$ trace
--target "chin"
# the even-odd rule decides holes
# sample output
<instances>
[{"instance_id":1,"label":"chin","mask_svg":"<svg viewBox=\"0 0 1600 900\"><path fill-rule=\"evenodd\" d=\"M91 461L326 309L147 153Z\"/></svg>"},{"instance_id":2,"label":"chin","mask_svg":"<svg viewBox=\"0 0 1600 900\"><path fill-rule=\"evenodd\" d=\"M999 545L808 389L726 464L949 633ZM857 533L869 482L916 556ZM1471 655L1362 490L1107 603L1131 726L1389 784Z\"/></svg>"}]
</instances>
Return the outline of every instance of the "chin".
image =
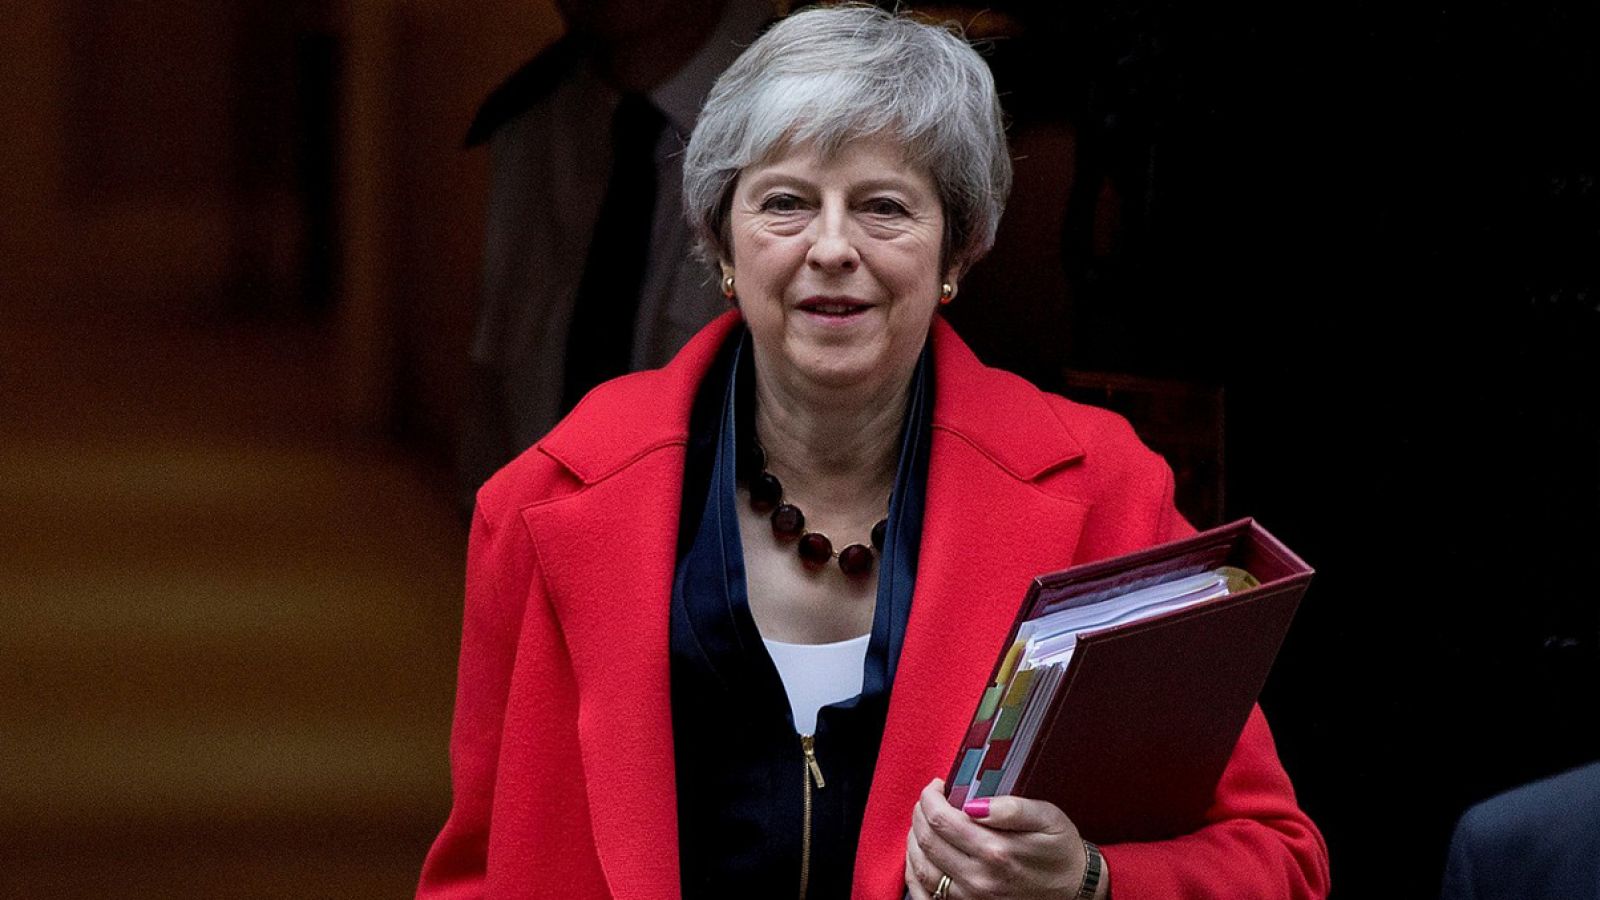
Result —
<instances>
[{"instance_id":1,"label":"chin","mask_svg":"<svg viewBox=\"0 0 1600 900\"><path fill-rule=\"evenodd\" d=\"M876 348L858 347L820 346L810 345L800 354L791 357L796 368L809 381L819 386L833 389L874 388L881 386L892 374L893 365L888 357Z\"/></svg>"}]
</instances>

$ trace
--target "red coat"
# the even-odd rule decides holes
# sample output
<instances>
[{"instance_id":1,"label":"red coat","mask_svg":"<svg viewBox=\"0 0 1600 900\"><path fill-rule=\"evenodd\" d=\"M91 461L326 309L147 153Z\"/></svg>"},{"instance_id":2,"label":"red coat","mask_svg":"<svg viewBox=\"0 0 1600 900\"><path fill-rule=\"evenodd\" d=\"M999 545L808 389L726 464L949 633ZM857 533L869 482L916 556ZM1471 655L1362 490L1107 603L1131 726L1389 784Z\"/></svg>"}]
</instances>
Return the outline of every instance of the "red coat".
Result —
<instances>
[{"instance_id":1,"label":"red coat","mask_svg":"<svg viewBox=\"0 0 1600 900\"><path fill-rule=\"evenodd\" d=\"M542 441L495 476L481 491L469 545L466 605L452 746L454 807L424 866L418 897L539 897L671 900L679 896L677 805L669 697L668 614L691 399L714 355L737 319L730 313L706 328L665 368L620 378L594 391ZM1039 573L1148 546L1191 530L1174 508L1171 470L1117 416L1041 392L1015 376L983 366L941 318L934 321L935 397L925 514L916 587L858 850L854 900L900 900L911 810L922 787L947 772L1029 579ZM1179 840L1104 847L1117 900L1217 897L1321 897L1328 890L1327 857L1321 835L1297 805L1259 709L1253 714L1222 779L1207 827Z\"/></svg>"}]
</instances>

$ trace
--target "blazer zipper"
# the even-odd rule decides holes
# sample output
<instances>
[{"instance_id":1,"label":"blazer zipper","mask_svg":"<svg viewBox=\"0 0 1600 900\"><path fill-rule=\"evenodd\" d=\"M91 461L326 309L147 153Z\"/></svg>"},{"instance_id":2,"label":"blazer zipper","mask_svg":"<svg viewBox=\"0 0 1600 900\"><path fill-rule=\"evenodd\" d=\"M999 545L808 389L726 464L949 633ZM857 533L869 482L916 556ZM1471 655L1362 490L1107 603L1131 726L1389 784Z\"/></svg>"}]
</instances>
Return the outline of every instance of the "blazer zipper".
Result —
<instances>
[{"instance_id":1,"label":"blazer zipper","mask_svg":"<svg viewBox=\"0 0 1600 900\"><path fill-rule=\"evenodd\" d=\"M812 831L812 796L813 784L818 791L826 785L815 754L814 735L801 735L801 744L804 757L802 807L801 865L799 885L799 900L806 900L809 884Z\"/></svg>"}]
</instances>

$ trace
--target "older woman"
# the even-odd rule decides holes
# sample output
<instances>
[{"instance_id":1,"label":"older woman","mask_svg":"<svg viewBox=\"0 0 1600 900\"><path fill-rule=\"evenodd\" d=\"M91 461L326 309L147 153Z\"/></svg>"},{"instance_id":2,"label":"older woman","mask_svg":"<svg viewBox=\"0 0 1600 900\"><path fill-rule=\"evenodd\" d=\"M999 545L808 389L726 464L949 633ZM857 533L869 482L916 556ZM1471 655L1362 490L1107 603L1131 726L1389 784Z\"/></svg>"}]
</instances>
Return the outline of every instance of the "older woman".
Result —
<instances>
[{"instance_id":1,"label":"older woman","mask_svg":"<svg viewBox=\"0 0 1600 900\"><path fill-rule=\"evenodd\" d=\"M1036 573L1174 538L1189 530L1173 507L1171 473L1115 416L1044 394L1017 378L982 366L935 313L957 295L962 273L990 247L1011 176L998 104L986 65L955 34L865 6L801 11L770 29L716 84L685 159L685 204L734 310L706 329L666 368L606 383L480 492L470 545L467 602L453 743L454 808L425 865L419 896L703 897L1016 898L1135 897L1314 897L1326 892L1326 850L1298 806L1258 711L1240 739L1204 827L1174 840L1093 848L1056 806L1008 796L955 809L937 781L957 748L1028 579Z\"/></svg>"}]
</instances>

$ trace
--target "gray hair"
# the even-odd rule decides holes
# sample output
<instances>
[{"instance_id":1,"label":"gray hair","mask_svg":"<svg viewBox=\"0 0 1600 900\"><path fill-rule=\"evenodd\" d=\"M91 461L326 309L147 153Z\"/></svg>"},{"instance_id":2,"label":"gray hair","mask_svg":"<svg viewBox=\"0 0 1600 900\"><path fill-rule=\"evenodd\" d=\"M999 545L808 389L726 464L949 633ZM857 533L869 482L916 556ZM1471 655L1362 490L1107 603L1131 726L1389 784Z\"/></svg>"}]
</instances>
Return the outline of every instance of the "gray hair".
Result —
<instances>
[{"instance_id":1,"label":"gray hair","mask_svg":"<svg viewBox=\"0 0 1600 900\"><path fill-rule=\"evenodd\" d=\"M808 8L779 21L740 55L712 88L690 140L683 166L684 207L707 262L731 259L727 227L734 186L742 170L800 145L811 145L828 157L853 140L882 134L891 136L904 145L909 163L927 169L938 191L945 218L943 265L965 269L990 250L1011 183L1012 172L1000 106L989 68L954 27L939 27L863 4Z\"/></svg>"}]
</instances>

